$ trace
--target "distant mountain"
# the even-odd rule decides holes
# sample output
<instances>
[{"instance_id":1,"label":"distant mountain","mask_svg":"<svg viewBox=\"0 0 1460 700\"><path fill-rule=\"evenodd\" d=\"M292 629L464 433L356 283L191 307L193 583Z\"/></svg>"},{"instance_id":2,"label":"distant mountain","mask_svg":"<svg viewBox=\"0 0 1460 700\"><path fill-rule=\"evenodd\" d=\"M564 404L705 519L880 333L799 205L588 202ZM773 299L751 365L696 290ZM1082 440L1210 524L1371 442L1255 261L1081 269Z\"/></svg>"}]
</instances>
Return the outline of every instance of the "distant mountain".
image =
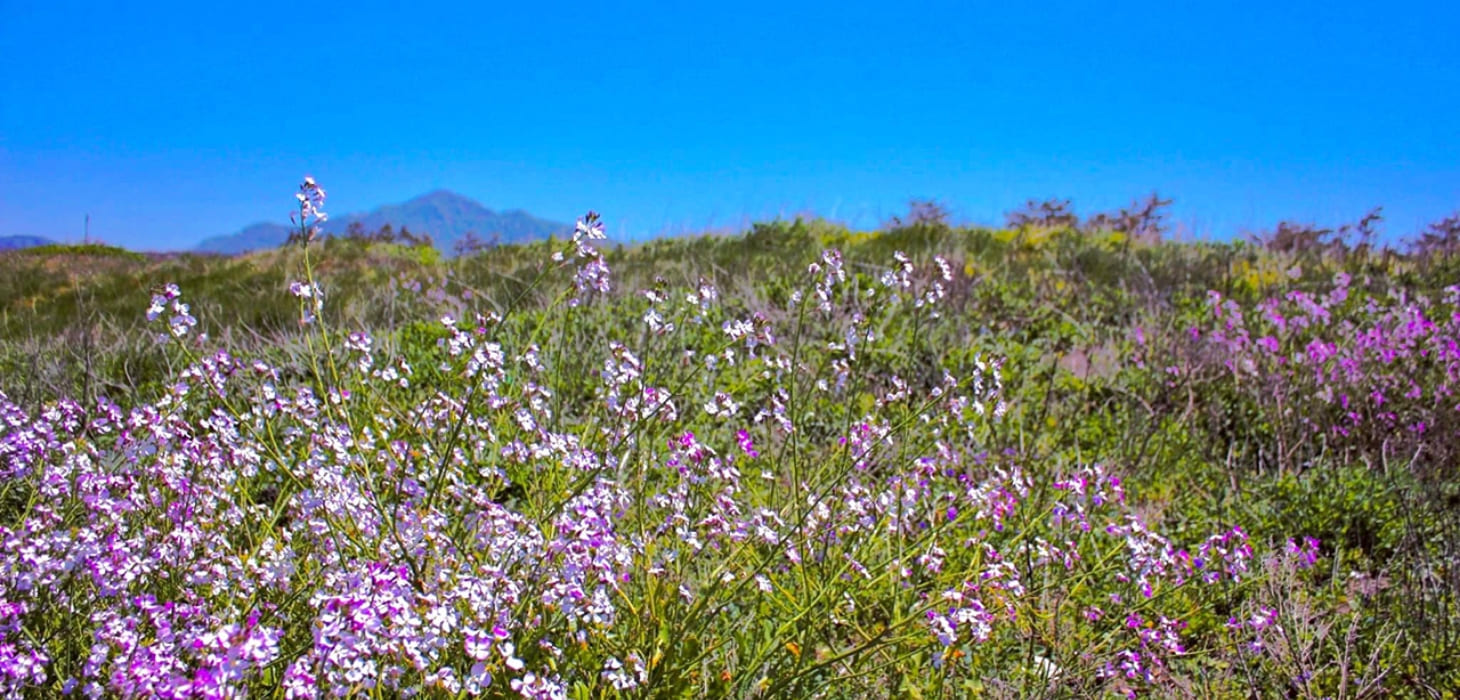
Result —
<instances>
[{"instance_id":1,"label":"distant mountain","mask_svg":"<svg viewBox=\"0 0 1460 700\"><path fill-rule=\"evenodd\" d=\"M227 255L239 254L251 251L278 247L288 239L291 229L283 225L271 223L256 223L230 235L208 238L197 245L195 249L200 252L220 253Z\"/></svg>"},{"instance_id":2,"label":"distant mountain","mask_svg":"<svg viewBox=\"0 0 1460 700\"><path fill-rule=\"evenodd\" d=\"M358 222L366 233L375 232L388 223L398 232L404 227L417 236L428 234L441 251L451 253L456 242L470 232L486 242L495 236L498 243L523 243L546 238L553 234L566 234L573 226L537 218L522 210L495 212L472 199L446 190L439 190L415 198L401 204L382 207L366 214L352 214L331 218L323 227L325 233L344 236L352 223Z\"/></svg>"},{"instance_id":3,"label":"distant mountain","mask_svg":"<svg viewBox=\"0 0 1460 700\"><path fill-rule=\"evenodd\" d=\"M571 225L541 219L521 210L494 212L473 199L445 190L439 190L415 198L401 204L384 206L370 212L332 216L321 228L326 235L344 236L352 224L358 223L365 233L372 233L389 224L398 234L403 227L415 235L429 235L437 248L448 255L453 254L456 242L472 232L481 240L502 243L520 243L543 239L553 234L568 234L572 229ZM280 224L259 223L231 235L207 239L198 245L197 250L230 254L278 246L287 240L291 229Z\"/></svg>"},{"instance_id":4,"label":"distant mountain","mask_svg":"<svg viewBox=\"0 0 1460 700\"><path fill-rule=\"evenodd\" d=\"M24 235L0 236L0 250L11 250L35 247L54 244L55 241L35 236Z\"/></svg>"}]
</instances>

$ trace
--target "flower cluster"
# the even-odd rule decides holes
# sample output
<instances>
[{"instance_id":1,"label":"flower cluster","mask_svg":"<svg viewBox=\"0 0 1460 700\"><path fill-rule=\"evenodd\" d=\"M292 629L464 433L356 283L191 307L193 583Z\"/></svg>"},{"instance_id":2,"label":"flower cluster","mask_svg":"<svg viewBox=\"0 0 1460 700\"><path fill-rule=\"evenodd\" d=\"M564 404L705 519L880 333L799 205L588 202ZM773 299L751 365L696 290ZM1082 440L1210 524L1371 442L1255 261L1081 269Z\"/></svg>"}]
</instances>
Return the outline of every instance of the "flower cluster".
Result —
<instances>
[{"instance_id":1,"label":"flower cluster","mask_svg":"<svg viewBox=\"0 0 1460 700\"><path fill-rule=\"evenodd\" d=\"M589 293L608 294L611 290L610 271L600 252L590 242L605 239L604 226L597 212L590 211L577 222L570 241L577 265L574 277L574 286L576 293L569 301L570 306L578 306ZM553 254L553 261L563 261L564 257L561 251Z\"/></svg>"},{"instance_id":2,"label":"flower cluster","mask_svg":"<svg viewBox=\"0 0 1460 700\"><path fill-rule=\"evenodd\" d=\"M306 176L301 184L295 196L297 201L297 210L290 214L291 223L299 228L291 235L292 239L308 243L313 241L319 232L319 226L328 220L328 215L323 209L327 192L310 176Z\"/></svg>"},{"instance_id":3,"label":"flower cluster","mask_svg":"<svg viewBox=\"0 0 1460 700\"><path fill-rule=\"evenodd\" d=\"M830 682L871 683L852 661L906 658L930 679L985 678L1037 628L1071 626L1091 645L1049 643L1028 674L1084 684L1079 691L1164 690L1190 648L1188 601L1235 588L1249 577L1254 548L1238 526L1183 547L1141 516L1118 473L1094 464L1050 474L988 444L1005 407L999 363L980 358L919 377L868 369L902 330L895 315L942 305L953 267L940 256L922 271L899 252L875 301L856 290L877 287L830 250L806 271L792 308L731 309L709 280L674 293L666 283L632 298L642 323L572 326L599 309L547 308L516 336L510 318L453 308L428 325L438 344L416 350L440 381L416 383L398 340L355 329L296 365L214 351L191 356L159 399L124 408L106 400L21 407L0 394L0 563L0 693L138 697L506 695L547 698L665 689L672 694L797 696ZM563 298L609 294L608 268L590 242L604 237L598 215L588 214L571 239L578 272ZM171 284L152 298L150 321L171 310L179 338L196 323ZM310 323L322 309L322 288L308 271L289 287ZM299 192L300 219L323 219L324 191L309 178ZM1298 566L1313 567L1318 543L1306 539L1283 550Z\"/></svg>"},{"instance_id":4,"label":"flower cluster","mask_svg":"<svg viewBox=\"0 0 1460 700\"><path fill-rule=\"evenodd\" d=\"M1449 287L1441 301L1397 289L1385 294L1354 290L1351 276L1339 272L1325 294L1294 290L1247 308L1215 292L1210 293L1210 327L1192 330L1203 344L1218 351L1215 357L1258 407L1292 452L1298 445L1335 443L1377 461L1416 454L1429 463L1442 463L1450 453L1448 445L1460 434L1460 399L1454 394L1460 386L1460 288Z\"/></svg>"},{"instance_id":5,"label":"flower cluster","mask_svg":"<svg viewBox=\"0 0 1460 700\"><path fill-rule=\"evenodd\" d=\"M189 305L180 300L181 292L176 284L168 283L155 293L152 297L146 312L146 317L149 322L158 319L169 307L173 315L168 319L168 327L171 337L180 338L188 334L197 324L196 318L191 315Z\"/></svg>"}]
</instances>

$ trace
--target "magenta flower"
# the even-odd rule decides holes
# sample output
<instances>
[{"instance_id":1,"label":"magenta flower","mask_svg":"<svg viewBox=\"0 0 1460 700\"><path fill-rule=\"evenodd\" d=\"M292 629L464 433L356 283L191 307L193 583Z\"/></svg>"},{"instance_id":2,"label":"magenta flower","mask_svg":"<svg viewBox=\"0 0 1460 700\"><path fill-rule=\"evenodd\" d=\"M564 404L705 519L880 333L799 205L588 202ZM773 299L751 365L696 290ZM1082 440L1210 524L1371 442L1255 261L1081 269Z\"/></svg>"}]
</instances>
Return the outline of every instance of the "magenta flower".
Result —
<instances>
[{"instance_id":1,"label":"magenta flower","mask_svg":"<svg viewBox=\"0 0 1460 700\"><path fill-rule=\"evenodd\" d=\"M760 453L756 450L753 442L748 432L744 430L739 430L736 436L738 445L747 457L754 459L759 457Z\"/></svg>"}]
</instances>

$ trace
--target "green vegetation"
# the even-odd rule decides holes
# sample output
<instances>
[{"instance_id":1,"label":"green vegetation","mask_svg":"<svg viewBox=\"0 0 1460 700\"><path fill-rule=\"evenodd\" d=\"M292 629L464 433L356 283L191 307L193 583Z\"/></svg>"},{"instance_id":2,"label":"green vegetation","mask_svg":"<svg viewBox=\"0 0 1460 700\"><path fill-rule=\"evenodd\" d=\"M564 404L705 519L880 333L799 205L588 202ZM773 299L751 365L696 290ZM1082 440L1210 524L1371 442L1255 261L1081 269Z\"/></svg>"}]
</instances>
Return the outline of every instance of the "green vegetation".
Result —
<instances>
[{"instance_id":1,"label":"green vegetation","mask_svg":"<svg viewBox=\"0 0 1460 700\"><path fill-rule=\"evenodd\" d=\"M302 697L318 692L566 697L1373 696L1453 697L1460 672L1460 304L1448 251L1456 232L1438 228L1407 254L1374 247L1370 220L1336 232L1290 227L1252 243L1162 243L1157 199L1143 207L1082 222L1057 201L1033 205L1002 230L954 227L930 204L874 234L808 220L764 222L742 236L704 236L594 249L592 216L571 240L495 247L447 260L427 246L338 238L240 257L147 257L94 247L52 247L0 254L0 379L9 427L0 528L50 535L45 546L7 543L0 634L7 687L60 690L70 681L123 695L166 677L202 695L216 687ZM115 553L93 556L73 534L81 525L114 535ZM168 641L143 660L134 635ZM37 561L69 557L93 576ZM126 411L149 417L118 433Z\"/></svg>"}]
</instances>

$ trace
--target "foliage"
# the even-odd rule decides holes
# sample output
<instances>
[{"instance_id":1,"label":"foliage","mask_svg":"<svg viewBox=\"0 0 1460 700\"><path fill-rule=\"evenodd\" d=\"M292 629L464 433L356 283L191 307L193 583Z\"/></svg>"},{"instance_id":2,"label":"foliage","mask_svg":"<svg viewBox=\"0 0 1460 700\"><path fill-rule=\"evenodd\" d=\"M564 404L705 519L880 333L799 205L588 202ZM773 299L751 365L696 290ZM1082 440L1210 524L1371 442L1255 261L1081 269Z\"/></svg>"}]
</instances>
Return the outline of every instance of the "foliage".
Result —
<instances>
[{"instance_id":1,"label":"foliage","mask_svg":"<svg viewBox=\"0 0 1460 700\"><path fill-rule=\"evenodd\" d=\"M12 694L204 697L358 695L633 697L1303 696L1441 695L1460 684L1460 495L1454 484L1458 301L1432 246L1404 254L1350 246L1315 252L1241 244L1163 244L1159 197L1081 223L1064 202L1034 206L1007 231L952 226L939 205L919 201L888 230L865 234L806 219L760 223L746 233L608 247L591 212L567 240L474 248L451 260L377 236L317 237L325 193L311 179L300 188L294 245L241 258L116 256L81 272L61 254L0 257L0 386L0 684Z\"/></svg>"}]
</instances>

